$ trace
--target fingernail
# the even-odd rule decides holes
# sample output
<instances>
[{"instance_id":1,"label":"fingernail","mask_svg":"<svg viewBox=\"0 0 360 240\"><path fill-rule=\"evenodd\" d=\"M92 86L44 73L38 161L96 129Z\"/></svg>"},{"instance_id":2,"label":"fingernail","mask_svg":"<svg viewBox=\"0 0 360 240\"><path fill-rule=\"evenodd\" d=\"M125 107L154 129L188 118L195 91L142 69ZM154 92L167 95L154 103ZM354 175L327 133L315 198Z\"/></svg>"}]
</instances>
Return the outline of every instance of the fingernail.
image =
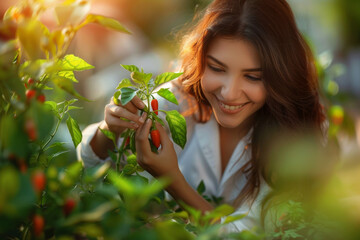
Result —
<instances>
[{"instance_id":1,"label":"fingernail","mask_svg":"<svg viewBox=\"0 0 360 240\"><path fill-rule=\"evenodd\" d=\"M149 124L152 120L150 118L146 120L146 124Z\"/></svg>"},{"instance_id":2,"label":"fingernail","mask_svg":"<svg viewBox=\"0 0 360 240\"><path fill-rule=\"evenodd\" d=\"M138 128L140 126L136 123L133 124L134 128Z\"/></svg>"},{"instance_id":3,"label":"fingernail","mask_svg":"<svg viewBox=\"0 0 360 240\"><path fill-rule=\"evenodd\" d=\"M144 111L139 119L139 122L144 123L146 118L147 113L145 112Z\"/></svg>"}]
</instances>

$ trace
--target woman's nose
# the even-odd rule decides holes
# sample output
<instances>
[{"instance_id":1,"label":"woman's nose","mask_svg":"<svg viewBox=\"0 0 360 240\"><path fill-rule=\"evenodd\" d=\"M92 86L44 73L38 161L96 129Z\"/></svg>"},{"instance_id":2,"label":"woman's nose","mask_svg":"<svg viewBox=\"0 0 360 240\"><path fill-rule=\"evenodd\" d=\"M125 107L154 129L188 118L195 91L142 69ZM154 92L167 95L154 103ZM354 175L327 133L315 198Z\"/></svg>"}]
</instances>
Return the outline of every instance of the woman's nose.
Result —
<instances>
[{"instance_id":1,"label":"woman's nose","mask_svg":"<svg viewBox=\"0 0 360 240\"><path fill-rule=\"evenodd\" d=\"M234 76L229 76L229 78L224 81L221 92L223 99L227 101L234 101L238 99L241 94L242 88L241 78Z\"/></svg>"}]
</instances>

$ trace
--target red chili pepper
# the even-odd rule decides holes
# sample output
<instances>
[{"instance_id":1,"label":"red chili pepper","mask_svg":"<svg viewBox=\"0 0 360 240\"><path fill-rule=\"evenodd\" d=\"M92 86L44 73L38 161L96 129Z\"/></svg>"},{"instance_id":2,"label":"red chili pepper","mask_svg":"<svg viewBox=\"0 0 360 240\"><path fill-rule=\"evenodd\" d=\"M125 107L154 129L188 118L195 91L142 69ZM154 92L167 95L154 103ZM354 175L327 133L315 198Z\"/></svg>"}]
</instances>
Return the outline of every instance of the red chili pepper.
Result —
<instances>
[{"instance_id":1,"label":"red chili pepper","mask_svg":"<svg viewBox=\"0 0 360 240\"><path fill-rule=\"evenodd\" d=\"M37 99L39 102L44 103L46 98L45 97L45 96L46 95L42 94L38 96Z\"/></svg>"},{"instance_id":2,"label":"red chili pepper","mask_svg":"<svg viewBox=\"0 0 360 240\"><path fill-rule=\"evenodd\" d=\"M152 142L156 148L160 148L159 147L161 143L160 138L160 133L158 129L153 129L152 131L151 129L150 135L151 133L151 138Z\"/></svg>"},{"instance_id":3,"label":"red chili pepper","mask_svg":"<svg viewBox=\"0 0 360 240\"><path fill-rule=\"evenodd\" d=\"M33 218L33 228L34 234L36 237L40 236L43 231L45 224L44 218L40 215L34 215Z\"/></svg>"},{"instance_id":4,"label":"red chili pepper","mask_svg":"<svg viewBox=\"0 0 360 240\"><path fill-rule=\"evenodd\" d=\"M25 123L25 130L28 136L31 141L35 141L37 138L37 133L36 126L33 120L31 119L27 119Z\"/></svg>"},{"instance_id":5,"label":"red chili pepper","mask_svg":"<svg viewBox=\"0 0 360 240\"><path fill-rule=\"evenodd\" d=\"M36 93L36 91L34 90L27 90L26 93L26 98L29 100L34 97L35 97Z\"/></svg>"},{"instance_id":6,"label":"red chili pepper","mask_svg":"<svg viewBox=\"0 0 360 240\"><path fill-rule=\"evenodd\" d=\"M65 204L63 206L63 211L65 216L71 215L70 214L75 207L76 205L76 201L72 198L68 198L67 200L66 198Z\"/></svg>"},{"instance_id":7,"label":"red chili pepper","mask_svg":"<svg viewBox=\"0 0 360 240\"><path fill-rule=\"evenodd\" d=\"M153 99L151 102L151 106L155 114L158 115L158 100L157 99Z\"/></svg>"},{"instance_id":8,"label":"red chili pepper","mask_svg":"<svg viewBox=\"0 0 360 240\"><path fill-rule=\"evenodd\" d=\"M42 192L45 188L46 182L46 178L44 172L40 171L42 170L37 170L32 176L31 181L32 179L32 184L36 192L38 193Z\"/></svg>"}]
</instances>

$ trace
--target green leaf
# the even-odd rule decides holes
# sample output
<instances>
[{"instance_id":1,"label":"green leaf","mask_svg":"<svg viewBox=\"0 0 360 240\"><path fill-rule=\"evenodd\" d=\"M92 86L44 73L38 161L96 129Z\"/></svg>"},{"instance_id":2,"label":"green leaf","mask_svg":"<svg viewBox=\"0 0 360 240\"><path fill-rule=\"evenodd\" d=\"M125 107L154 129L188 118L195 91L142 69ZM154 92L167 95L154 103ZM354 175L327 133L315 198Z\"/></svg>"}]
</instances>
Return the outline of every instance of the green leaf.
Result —
<instances>
[{"instance_id":1,"label":"green leaf","mask_svg":"<svg viewBox=\"0 0 360 240\"><path fill-rule=\"evenodd\" d=\"M68 119L67 120L67 126L69 130L71 137L75 147L76 148L81 141L82 139L82 133L80 129L76 120L75 120L69 115Z\"/></svg>"},{"instance_id":2,"label":"green leaf","mask_svg":"<svg viewBox=\"0 0 360 240\"><path fill-rule=\"evenodd\" d=\"M121 91L116 91L113 96L113 100L116 105L119 105L120 104L119 97L121 93Z\"/></svg>"},{"instance_id":3,"label":"green leaf","mask_svg":"<svg viewBox=\"0 0 360 240\"><path fill-rule=\"evenodd\" d=\"M148 73L136 72L136 71L131 73L131 77L134 81L135 82L142 84L143 84L147 85L149 82L152 76L152 73Z\"/></svg>"},{"instance_id":4,"label":"green leaf","mask_svg":"<svg viewBox=\"0 0 360 240\"><path fill-rule=\"evenodd\" d=\"M122 170L125 175L130 175L134 173L135 172L136 172L137 167L131 164L128 164L124 166L123 170Z\"/></svg>"},{"instance_id":5,"label":"green leaf","mask_svg":"<svg viewBox=\"0 0 360 240\"><path fill-rule=\"evenodd\" d=\"M223 223L224 224L225 224L239 220L247 216L247 214L240 214L238 215L231 215L227 216Z\"/></svg>"},{"instance_id":6,"label":"green leaf","mask_svg":"<svg viewBox=\"0 0 360 240\"><path fill-rule=\"evenodd\" d=\"M116 137L115 133L112 132L108 130L104 129L102 129L99 127L98 129L108 138L113 141L113 142L116 147Z\"/></svg>"},{"instance_id":7,"label":"green leaf","mask_svg":"<svg viewBox=\"0 0 360 240\"><path fill-rule=\"evenodd\" d=\"M86 98L82 96L78 93L76 91L74 88L72 80L59 76L51 80L55 83L53 84L57 85L60 88L74 96L83 100L91 102L90 101L92 100L89 100Z\"/></svg>"},{"instance_id":8,"label":"green leaf","mask_svg":"<svg viewBox=\"0 0 360 240\"><path fill-rule=\"evenodd\" d=\"M57 73L58 75L64 77L73 81L74 82L78 82L78 80L76 79L73 71L61 71Z\"/></svg>"},{"instance_id":9,"label":"green leaf","mask_svg":"<svg viewBox=\"0 0 360 240\"><path fill-rule=\"evenodd\" d=\"M123 78L119 84L116 89L120 90L121 89L125 87L129 87L133 86L129 79L125 78L124 80Z\"/></svg>"},{"instance_id":10,"label":"green leaf","mask_svg":"<svg viewBox=\"0 0 360 240\"><path fill-rule=\"evenodd\" d=\"M173 111L167 111L166 114L166 121L167 121L170 128L170 131L174 142L180 146L183 149L185 145L187 140L186 136L187 132L186 125L186 121L184 117L177 111L175 110L171 110Z\"/></svg>"},{"instance_id":11,"label":"green leaf","mask_svg":"<svg viewBox=\"0 0 360 240\"><path fill-rule=\"evenodd\" d=\"M113 30L129 34L131 34L132 33L121 24L121 23L114 19L99 15L89 14L88 14L83 24L81 24L81 27L89 23L96 23L101 25L112 30Z\"/></svg>"},{"instance_id":12,"label":"green leaf","mask_svg":"<svg viewBox=\"0 0 360 240\"><path fill-rule=\"evenodd\" d=\"M157 93L158 95L171 102L177 105L178 105L178 102L175 96L171 91L167 89L161 88Z\"/></svg>"},{"instance_id":13,"label":"green leaf","mask_svg":"<svg viewBox=\"0 0 360 240\"><path fill-rule=\"evenodd\" d=\"M157 86L164 83L168 82L176 78L177 78L183 74L184 73L178 73L167 72L163 73L159 75L155 78L155 82L156 86Z\"/></svg>"},{"instance_id":14,"label":"green leaf","mask_svg":"<svg viewBox=\"0 0 360 240\"><path fill-rule=\"evenodd\" d=\"M135 90L131 88L122 88L121 91L121 104L124 105L125 105L133 99L133 96L134 98L136 94L136 90Z\"/></svg>"},{"instance_id":15,"label":"green leaf","mask_svg":"<svg viewBox=\"0 0 360 240\"><path fill-rule=\"evenodd\" d=\"M137 165L137 160L135 155L133 154L129 156L128 155L127 160L128 164L135 165Z\"/></svg>"},{"instance_id":16,"label":"green leaf","mask_svg":"<svg viewBox=\"0 0 360 240\"><path fill-rule=\"evenodd\" d=\"M201 195L205 192L206 188L205 187L204 181L202 179L197 188L197 192Z\"/></svg>"},{"instance_id":17,"label":"green leaf","mask_svg":"<svg viewBox=\"0 0 360 240\"><path fill-rule=\"evenodd\" d=\"M130 72L139 72L139 70L137 66L133 65L124 65L120 64L124 69Z\"/></svg>"},{"instance_id":18,"label":"green leaf","mask_svg":"<svg viewBox=\"0 0 360 240\"><path fill-rule=\"evenodd\" d=\"M91 69L95 67L91 65L82 59L71 54L70 55L66 55L62 60L61 58L58 62L58 65L61 69L63 71L81 71Z\"/></svg>"}]
</instances>

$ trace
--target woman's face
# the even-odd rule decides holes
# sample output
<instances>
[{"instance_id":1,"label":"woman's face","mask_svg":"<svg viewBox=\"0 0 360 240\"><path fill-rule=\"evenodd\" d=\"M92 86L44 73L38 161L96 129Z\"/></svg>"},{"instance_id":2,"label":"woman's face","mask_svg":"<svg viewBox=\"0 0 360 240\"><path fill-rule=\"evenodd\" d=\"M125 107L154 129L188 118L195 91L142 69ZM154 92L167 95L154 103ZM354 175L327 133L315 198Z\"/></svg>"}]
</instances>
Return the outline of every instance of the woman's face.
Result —
<instances>
[{"instance_id":1,"label":"woman's face","mask_svg":"<svg viewBox=\"0 0 360 240\"><path fill-rule=\"evenodd\" d=\"M262 76L262 71L258 52L252 44L244 40L231 38L215 38L210 44L206 58L206 64L204 73L201 80L201 84L203 92L206 98L211 105L217 122L223 127L228 128L239 128L251 126L254 114L264 105L266 97L266 92Z\"/></svg>"}]
</instances>

